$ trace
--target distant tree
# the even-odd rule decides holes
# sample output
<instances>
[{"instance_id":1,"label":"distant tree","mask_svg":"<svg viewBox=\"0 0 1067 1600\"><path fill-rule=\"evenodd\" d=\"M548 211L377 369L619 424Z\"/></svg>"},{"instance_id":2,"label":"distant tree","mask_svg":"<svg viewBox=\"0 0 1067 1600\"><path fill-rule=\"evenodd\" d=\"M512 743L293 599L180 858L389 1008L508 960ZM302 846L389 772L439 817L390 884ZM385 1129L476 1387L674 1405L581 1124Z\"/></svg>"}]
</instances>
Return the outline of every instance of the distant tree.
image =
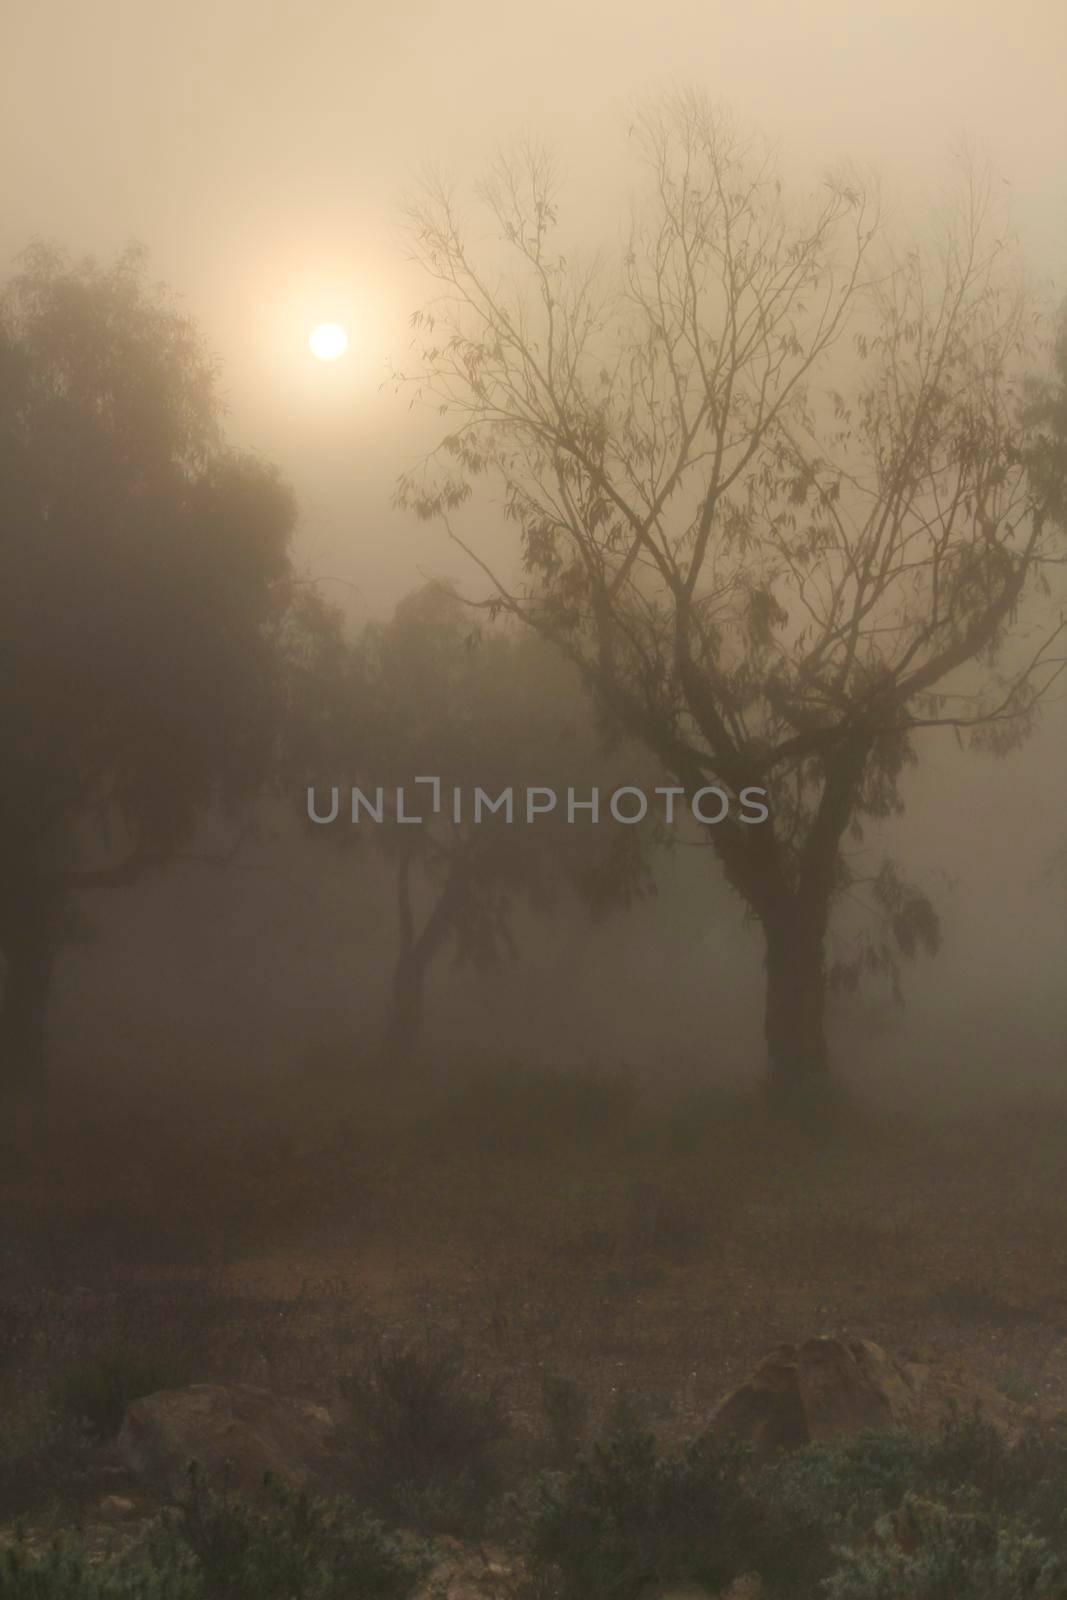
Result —
<instances>
[{"instance_id":1,"label":"distant tree","mask_svg":"<svg viewBox=\"0 0 1067 1600\"><path fill-rule=\"evenodd\" d=\"M198 823L214 810L234 820L256 792L269 767L284 699L286 635L292 633L292 577L287 549L296 518L293 497L270 466L225 445L215 371L190 320L147 278L142 253L129 250L108 270L35 245L0 294L0 945L5 976L0 1024L0 1083L5 1108L27 1101L42 1109L45 1095L45 1025L55 954L75 895L134 883L187 850Z\"/></svg>"},{"instance_id":2,"label":"distant tree","mask_svg":"<svg viewBox=\"0 0 1067 1600\"><path fill-rule=\"evenodd\" d=\"M474 251L450 191L434 178L411 209L413 253L443 290L413 321L421 347L417 391L451 417L438 451L399 482L398 502L445 527L489 579L489 602L521 618L567 653L605 707L690 795L705 784L769 787L773 811L766 825L746 825L733 815L707 831L712 850L766 939L766 1052L772 1090L782 1105L806 1104L829 1080L825 1025L827 985L938 947L937 914L892 861L863 873L848 851L867 823L902 810L901 783L923 729L944 727L998 752L1023 739L1063 660L1054 650L1064 624L1041 605L1063 550L1048 430L1027 402L1025 374L1041 362L1041 326L991 227L988 188L970 175L956 214L941 219L937 243L896 256L880 247L881 226L869 191L852 175L831 179L808 206L790 207L770 155L696 94L679 93L641 113L634 130L650 175L644 201L617 265L566 259L554 241L558 191L550 160L529 144L495 165L479 189L497 239ZM525 578L478 554L455 520L479 480L493 486L518 534ZM865 896L877 919L859 950L832 966L826 954L831 917L845 899Z\"/></svg>"},{"instance_id":3,"label":"distant tree","mask_svg":"<svg viewBox=\"0 0 1067 1600\"><path fill-rule=\"evenodd\" d=\"M354 648L347 673L350 707L339 719L330 770L341 775L339 818L330 831L342 844L366 838L390 865L394 881L397 943L386 1033L386 1053L393 1061L409 1058L422 1036L427 981L435 962L450 950L456 961L488 973L519 953L514 918L522 906L544 917L568 905L604 915L649 891L650 828L589 823L583 811L569 824L564 800L568 783L584 793L612 769L575 677L538 640L484 624L446 590L432 584L406 597L389 623L368 625ZM526 785L556 788L561 804L529 825L523 810ZM350 821L350 792L353 782L382 813L380 824L364 809L356 827ZM474 795L479 786L493 803L512 789L513 815L484 806L475 821ZM439 810L435 811L433 786L414 782L419 777L439 779ZM327 802L321 766L316 784L319 809ZM397 791L402 789L404 814L423 819L407 823L398 816ZM462 794L457 821L453 795Z\"/></svg>"}]
</instances>

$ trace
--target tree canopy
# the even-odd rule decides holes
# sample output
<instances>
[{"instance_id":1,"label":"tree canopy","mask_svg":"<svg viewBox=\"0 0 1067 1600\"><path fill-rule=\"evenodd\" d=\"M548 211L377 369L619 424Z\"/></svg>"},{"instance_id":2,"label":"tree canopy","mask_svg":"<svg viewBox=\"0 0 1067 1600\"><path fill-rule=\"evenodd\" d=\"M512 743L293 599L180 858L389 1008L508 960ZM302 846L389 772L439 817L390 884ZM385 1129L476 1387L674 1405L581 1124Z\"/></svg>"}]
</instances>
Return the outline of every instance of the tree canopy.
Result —
<instances>
[{"instance_id":1,"label":"tree canopy","mask_svg":"<svg viewBox=\"0 0 1067 1600\"><path fill-rule=\"evenodd\" d=\"M652 829L593 826L584 810L573 825L563 803L530 827L523 814L525 787L555 788L562 797L570 784L584 796L617 766L573 670L538 639L482 619L442 585L430 584L406 596L387 623L369 623L351 647L347 667L328 672L334 690L320 700L320 733L304 757L320 810L327 810L325 789L336 790L339 812L332 834L343 845L365 837L391 865L395 880L398 948L387 1042L393 1056L410 1055L422 1028L425 983L434 960L449 949L457 962L489 972L520 953L515 927L519 910L550 916L562 900L578 901L600 916L651 890L647 861ZM377 822L361 804L359 828L351 825L349 798L353 784L381 814ZM510 814L500 799L509 789L515 793ZM489 803L475 805L479 789Z\"/></svg>"},{"instance_id":2,"label":"tree canopy","mask_svg":"<svg viewBox=\"0 0 1067 1600\"><path fill-rule=\"evenodd\" d=\"M270 465L226 446L215 369L191 320L147 276L144 256L130 249L108 268L35 245L0 295L0 731L5 776L0 799L0 942L7 964L3 1051L11 1075L40 1076L48 973L67 891L125 884L186 847L199 821L213 806L238 806L257 792L270 765L284 703L293 591L288 548L296 517L293 496Z\"/></svg>"},{"instance_id":3,"label":"tree canopy","mask_svg":"<svg viewBox=\"0 0 1067 1600\"><path fill-rule=\"evenodd\" d=\"M1045 358L1045 324L995 225L989 185L969 169L956 206L911 247L896 246L882 225L876 192L853 173L837 174L802 202L788 197L771 151L698 94L681 92L642 109L632 132L644 162L644 188L628 240L616 260L563 255L555 241L561 195L550 157L529 142L493 166L477 191L496 237L476 250L452 189L435 177L411 207L412 251L441 291L413 320L420 354L411 382L450 419L437 451L399 481L399 503L445 526L487 578L486 603L522 618L568 654L605 706L691 794L703 783L769 786L773 810L768 825L747 827L731 817L707 831L710 845L767 939L769 1066L778 1084L825 1076L826 937L832 911L845 893L867 893L879 927L840 977L938 944L934 909L891 862L861 881L846 843L903 805L900 785L922 729L941 728L1000 752L1027 735L1041 699L1062 669L1062 621L1051 586L1064 553L1047 390L1033 387ZM523 575L481 553L458 521L479 482L490 488L517 535Z\"/></svg>"}]
</instances>

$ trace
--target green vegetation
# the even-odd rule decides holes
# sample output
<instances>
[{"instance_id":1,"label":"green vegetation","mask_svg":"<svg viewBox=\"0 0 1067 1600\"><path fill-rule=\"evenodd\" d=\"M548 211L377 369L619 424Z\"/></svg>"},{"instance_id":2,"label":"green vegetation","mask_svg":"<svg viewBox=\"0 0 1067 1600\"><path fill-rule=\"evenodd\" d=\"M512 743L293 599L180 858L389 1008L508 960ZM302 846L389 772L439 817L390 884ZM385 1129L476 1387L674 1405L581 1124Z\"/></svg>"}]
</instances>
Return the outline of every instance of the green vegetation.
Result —
<instances>
[{"instance_id":1,"label":"green vegetation","mask_svg":"<svg viewBox=\"0 0 1067 1600\"><path fill-rule=\"evenodd\" d=\"M269 1505L253 1507L207 1489L192 1475L189 1494L175 1517L157 1519L126 1555L95 1568L86 1552L59 1542L38 1557L19 1544L0 1554L0 1597L4 1600L254 1600L401 1600L411 1592L426 1564L426 1552L405 1549L378 1524L340 1502L315 1501L272 1484Z\"/></svg>"},{"instance_id":2,"label":"green vegetation","mask_svg":"<svg viewBox=\"0 0 1067 1600\"><path fill-rule=\"evenodd\" d=\"M758 1468L744 1447L706 1433L677 1453L662 1452L653 1435L627 1420L583 1454L569 1473L545 1473L511 1502L511 1525L527 1559L529 1600L636 1600L649 1584L696 1582L716 1591L747 1571L758 1573L774 1600L897 1600L898 1596L984 1600L1067 1595L1067 1526L1062 1495L1067 1432L1029 1433L1013 1448L979 1415L949 1419L932 1441L895 1433L869 1433L839 1444L816 1445ZM883 1520L895 1512L916 1522L915 1549L897 1545Z\"/></svg>"},{"instance_id":3,"label":"green vegetation","mask_svg":"<svg viewBox=\"0 0 1067 1600\"><path fill-rule=\"evenodd\" d=\"M501 1448L510 1430L497 1394L484 1388L466 1367L460 1350L425 1343L378 1350L362 1369L342 1379L342 1392L352 1407L352 1420L344 1435L351 1454L354 1492L362 1504L388 1521L429 1533L476 1536L481 1532L488 1506L501 1494L504 1484Z\"/></svg>"},{"instance_id":4,"label":"green vegetation","mask_svg":"<svg viewBox=\"0 0 1067 1600\"><path fill-rule=\"evenodd\" d=\"M362 1439L351 1499L326 1501L269 1484L265 1502L251 1505L207 1487L193 1472L183 1505L152 1520L124 1553L93 1563L86 1549L58 1542L42 1554L21 1543L0 1555L0 1600L387 1600L404 1600L429 1568L433 1551L408 1529L477 1538L490 1525L517 1557L507 1592L517 1600L638 1600L652 1586L698 1582L716 1593L744 1573L758 1573L768 1600L1061 1600L1067 1596L1067 1529L1062 1490L1067 1462L1067 1428L1032 1429L1012 1446L979 1415L947 1418L938 1436L928 1439L888 1432L823 1443L759 1466L743 1444L705 1433L670 1451L638 1422L642 1407L632 1401L618 1405L605 1433L578 1449L585 1413L582 1398L566 1380L545 1378L546 1445L572 1454L566 1469L531 1471L500 1451L507 1432L497 1400L464 1366L458 1352L410 1346L379 1354L348 1386L356 1411L351 1440Z\"/></svg>"}]
</instances>

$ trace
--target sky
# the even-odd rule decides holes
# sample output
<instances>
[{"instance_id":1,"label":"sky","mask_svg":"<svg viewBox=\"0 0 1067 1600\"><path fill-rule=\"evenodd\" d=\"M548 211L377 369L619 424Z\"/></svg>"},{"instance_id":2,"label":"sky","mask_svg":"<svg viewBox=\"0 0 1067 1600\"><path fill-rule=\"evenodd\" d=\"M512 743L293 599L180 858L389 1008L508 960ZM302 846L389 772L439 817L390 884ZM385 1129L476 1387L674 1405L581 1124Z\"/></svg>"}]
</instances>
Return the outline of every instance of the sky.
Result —
<instances>
[{"instance_id":1,"label":"sky","mask_svg":"<svg viewBox=\"0 0 1067 1600\"><path fill-rule=\"evenodd\" d=\"M616 227L634 171L627 133L633 99L680 85L700 88L779 141L785 171L804 187L845 155L880 171L892 207L937 206L962 140L987 157L1032 273L1067 292L1067 5L1054 0L796 0L675 0L643 7L596 0L548 0L522 8L484 0L394 0L386 5L320 0L92 0L5 0L0 12L0 147L4 152L4 203L0 215L0 276L34 236L109 260L133 239L148 247L153 272L179 293L219 357L233 440L278 462L303 507L298 559L358 621L387 609L424 577L465 575L443 537L391 507L393 483L435 436L435 425L383 380L409 349L408 319L430 291L403 253L400 204L427 162L469 181L508 139L530 130L561 152L574 221L595 231ZM952 916L979 929L956 957L958 974L1023 995L1033 939L1062 942L1062 895L1039 895L1032 878L1062 826L1063 736L1067 722L1059 705L1042 737L1011 767L956 760L952 751L932 751L913 792L922 827L913 842L919 870L964 872L982 849L984 912L973 917L965 884ZM318 321L341 321L352 336L348 356L331 366L313 361L306 336ZM1049 985L1062 962L1037 961ZM1024 874L1011 852L1029 850ZM1018 933L1005 948L1004 921Z\"/></svg>"},{"instance_id":2,"label":"sky","mask_svg":"<svg viewBox=\"0 0 1067 1600\"><path fill-rule=\"evenodd\" d=\"M748 0L682 0L640 8L589 0L553 0L525 9L478 0L401 0L385 6L324 0L190 0L184 4L121 0L5 0L0 28L0 124L6 169L0 227L0 270L5 275L32 236L109 259L133 238L148 247L153 271L181 295L220 358L233 438L275 459L300 493L302 559L359 617L389 607L422 576L459 574L438 533L417 527L389 505L395 477L430 443L429 424L383 381L409 349L408 316L426 297L426 286L403 256L399 204L427 162L468 181L514 135L532 130L561 152L576 218L611 230L635 172L626 137L632 100L678 84L698 86L780 141L783 164L804 185L844 155L875 166L899 201L935 204L954 148L965 138L990 159L1033 271L1067 284L1067 97L1067 9L1057 0L926 0ZM343 322L351 334L350 353L333 367L313 361L305 344L310 327L324 320Z\"/></svg>"}]
</instances>

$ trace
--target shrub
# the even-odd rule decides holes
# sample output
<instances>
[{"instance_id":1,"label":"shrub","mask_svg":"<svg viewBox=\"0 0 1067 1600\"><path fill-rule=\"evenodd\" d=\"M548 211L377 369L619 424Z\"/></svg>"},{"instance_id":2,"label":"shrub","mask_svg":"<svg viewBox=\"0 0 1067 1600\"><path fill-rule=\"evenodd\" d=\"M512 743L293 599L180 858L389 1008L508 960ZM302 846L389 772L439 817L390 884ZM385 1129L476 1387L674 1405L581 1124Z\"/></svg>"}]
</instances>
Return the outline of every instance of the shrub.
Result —
<instances>
[{"instance_id":1,"label":"shrub","mask_svg":"<svg viewBox=\"0 0 1067 1600\"><path fill-rule=\"evenodd\" d=\"M85 1466L90 1456L92 1441L83 1424L54 1410L45 1386L28 1375L20 1381L8 1380L0 1390L0 1516L18 1516L46 1498L62 1492Z\"/></svg>"},{"instance_id":2,"label":"shrub","mask_svg":"<svg viewBox=\"0 0 1067 1600\"><path fill-rule=\"evenodd\" d=\"M984 1514L954 1512L941 1507L936 1520L926 1519L921 1545L911 1554L894 1547L845 1550L840 1553L838 1568L824 1587L828 1600L951 1600L1062 1600L1067 1591L1067 1568L1042 1539L1017 1526L998 1526L993 1518ZM917 1504L911 1495L904 1502L905 1512Z\"/></svg>"},{"instance_id":3,"label":"shrub","mask_svg":"<svg viewBox=\"0 0 1067 1600\"><path fill-rule=\"evenodd\" d=\"M570 1466L585 1440L589 1418L589 1398L574 1380L545 1369L542 1379L542 1406L546 1424L549 1466L556 1469Z\"/></svg>"},{"instance_id":4,"label":"shrub","mask_svg":"<svg viewBox=\"0 0 1067 1600\"><path fill-rule=\"evenodd\" d=\"M152 1556L137 1554L120 1561L95 1563L83 1548L57 1540L43 1552L31 1552L23 1542L0 1552L0 1600L215 1600L215 1594L209 1594L190 1550L177 1548L161 1561Z\"/></svg>"},{"instance_id":5,"label":"shrub","mask_svg":"<svg viewBox=\"0 0 1067 1600\"><path fill-rule=\"evenodd\" d=\"M135 1399L160 1390L182 1387L192 1381L195 1374L188 1360L170 1361L168 1352L141 1348L134 1344L119 1343L103 1348L91 1348L69 1360L52 1382L51 1391L56 1410L69 1418L83 1420L93 1434L108 1438L118 1432L128 1406Z\"/></svg>"},{"instance_id":6,"label":"shrub","mask_svg":"<svg viewBox=\"0 0 1067 1600\"><path fill-rule=\"evenodd\" d=\"M653 1435L623 1417L615 1430L584 1453L570 1474L543 1474L526 1499L525 1555L532 1575L532 1592L570 1600L629 1600L651 1582L696 1581L717 1589L748 1568L746 1531L755 1512L742 1478L749 1453L740 1445L708 1435L693 1442L681 1456L661 1456Z\"/></svg>"},{"instance_id":7,"label":"shrub","mask_svg":"<svg viewBox=\"0 0 1067 1600\"><path fill-rule=\"evenodd\" d=\"M375 1521L341 1500L325 1501L271 1483L269 1505L257 1507L206 1488L196 1473L190 1474L190 1491L173 1525L158 1524L150 1554L160 1567L176 1566L187 1548L193 1552L207 1594L253 1600L336 1600L401 1600L414 1586L423 1563L403 1553L398 1543Z\"/></svg>"},{"instance_id":8,"label":"shrub","mask_svg":"<svg viewBox=\"0 0 1067 1600\"><path fill-rule=\"evenodd\" d=\"M862 1534L883 1514L897 1505L921 1475L927 1447L923 1441L904 1433L871 1431L843 1441L814 1444L759 1468L750 1478L749 1487L755 1509L750 1523L749 1564L758 1570L773 1593L808 1599L833 1569L836 1546Z\"/></svg>"},{"instance_id":9,"label":"shrub","mask_svg":"<svg viewBox=\"0 0 1067 1600\"><path fill-rule=\"evenodd\" d=\"M117 1433L129 1402L162 1389L180 1388L211 1375L213 1337L230 1309L222 1299L198 1285L189 1290L157 1289L103 1298L82 1313L82 1319L56 1331L54 1355L50 1363L49 1392L53 1406L62 1415L85 1423L94 1434L104 1438Z\"/></svg>"},{"instance_id":10,"label":"shrub","mask_svg":"<svg viewBox=\"0 0 1067 1600\"><path fill-rule=\"evenodd\" d=\"M531 1575L529 1595L541 1600L630 1600L651 1584L699 1582L714 1590L744 1572L757 1571L774 1600L810 1600L821 1593L835 1600L992 1600L1052 1596L1067 1600L1061 1561L1067 1558L1067 1524L1063 1508L1067 1431L1028 1434L1014 1447L978 1415L948 1418L934 1440L896 1432L873 1432L808 1447L758 1467L743 1448L709 1434L695 1440L679 1455L662 1454L652 1435L641 1429L631 1404L619 1407L611 1432L582 1454L572 1471L543 1474L526 1492L512 1497L510 1527L517 1530ZM912 1553L859 1546L859 1540L889 1512L918 1503L940 1505L944 1516L931 1543Z\"/></svg>"},{"instance_id":11,"label":"shrub","mask_svg":"<svg viewBox=\"0 0 1067 1600\"><path fill-rule=\"evenodd\" d=\"M501 1448L511 1432L497 1392L482 1388L467 1370L461 1350L426 1344L411 1344L391 1350L380 1348L363 1370L342 1379L341 1388L352 1409L351 1423L340 1434L350 1459L355 1493L367 1507L393 1525L410 1525L424 1532L474 1536L482 1532L488 1508L504 1488Z\"/></svg>"},{"instance_id":12,"label":"shrub","mask_svg":"<svg viewBox=\"0 0 1067 1600\"><path fill-rule=\"evenodd\" d=\"M354 1600L405 1600L428 1565L428 1552L405 1552L379 1525L340 1502L317 1501L273 1486L269 1505L253 1507L205 1488L193 1473L188 1498L175 1517L158 1520L123 1557L95 1565L83 1550L58 1543L39 1556L20 1545L0 1554L0 1600Z\"/></svg>"}]
</instances>

